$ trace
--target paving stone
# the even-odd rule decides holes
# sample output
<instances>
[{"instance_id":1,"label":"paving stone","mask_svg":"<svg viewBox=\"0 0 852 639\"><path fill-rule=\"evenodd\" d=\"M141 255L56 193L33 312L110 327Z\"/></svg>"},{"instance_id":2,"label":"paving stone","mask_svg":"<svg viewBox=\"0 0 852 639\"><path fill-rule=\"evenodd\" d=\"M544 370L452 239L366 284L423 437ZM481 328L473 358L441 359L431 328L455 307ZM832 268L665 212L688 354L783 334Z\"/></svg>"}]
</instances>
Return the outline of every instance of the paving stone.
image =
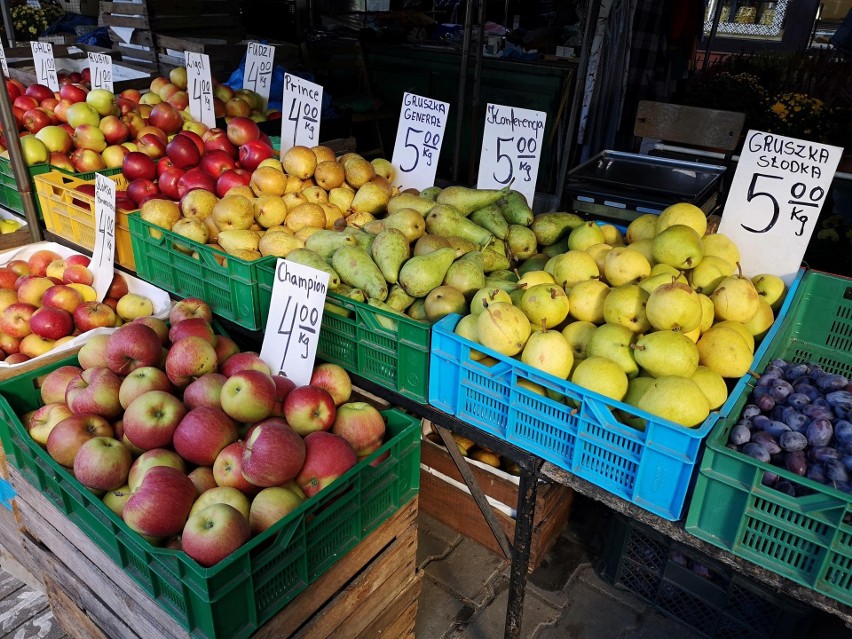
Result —
<instances>
[{"instance_id":1,"label":"paving stone","mask_svg":"<svg viewBox=\"0 0 852 639\"><path fill-rule=\"evenodd\" d=\"M499 559L492 553L468 538L464 538L446 558L436 559L429 563L429 574L436 582L475 606L479 606L490 594L489 584L501 571L508 574L509 562Z\"/></svg>"},{"instance_id":2,"label":"paving stone","mask_svg":"<svg viewBox=\"0 0 852 639\"><path fill-rule=\"evenodd\" d=\"M589 563L590 559L587 549L581 544L575 540L567 537L559 537L542 560L538 568L528 576L527 585L528 590L532 591L556 607L562 607L566 600L565 589L571 578L580 566Z\"/></svg>"},{"instance_id":3,"label":"paving stone","mask_svg":"<svg viewBox=\"0 0 852 639\"><path fill-rule=\"evenodd\" d=\"M554 624L542 628L534 635L535 639L595 639L608 638L615 639L636 628L639 620L639 614L633 609L624 605L581 580L577 580L571 583L568 594L569 599L566 607L561 610L561 614Z\"/></svg>"},{"instance_id":4,"label":"paving stone","mask_svg":"<svg viewBox=\"0 0 852 639\"><path fill-rule=\"evenodd\" d=\"M422 581L415 626L415 634L418 639L443 639L454 626L455 622L461 618L465 620L472 614L473 608L468 607L465 613L465 604L455 596L448 592L426 575Z\"/></svg>"},{"instance_id":5,"label":"paving stone","mask_svg":"<svg viewBox=\"0 0 852 639\"><path fill-rule=\"evenodd\" d=\"M463 539L462 535L435 518L420 510L418 513L418 528L426 529L433 536L443 541L449 546L455 547Z\"/></svg>"},{"instance_id":6,"label":"paving stone","mask_svg":"<svg viewBox=\"0 0 852 639\"><path fill-rule=\"evenodd\" d=\"M647 612L641 620L638 627L627 632L622 639L657 639L663 637L667 639L701 639L701 636L687 626L679 622L669 618L649 607Z\"/></svg>"},{"instance_id":7,"label":"paving stone","mask_svg":"<svg viewBox=\"0 0 852 639\"><path fill-rule=\"evenodd\" d=\"M448 639L494 639L504 635L508 597L508 579L500 579L499 590L494 598L482 607L470 620L468 624L460 626L448 635ZM520 637L525 638L537 636L536 632L543 627L548 627L555 623L561 614L559 610L527 589L522 612Z\"/></svg>"},{"instance_id":8,"label":"paving stone","mask_svg":"<svg viewBox=\"0 0 852 639\"><path fill-rule=\"evenodd\" d=\"M638 615L643 613L647 607L647 603L632 592L615 586L603 580L591 564L579 569L576 574L578 583L582 583L610 598L617 601L619 604L628 608ZM571 598L571 588L574 586L569 586L568 593L568 598Z\"/></svg>"},{"instance_id":9,"label":"paving stone","mask_svg":"<svg viewBox=\"0 0 852 639\"><path fill-rule=\"evenodd\" d=\"M431 524L418 526L418 542L416 556L417 564L419 568L423 568L431 561L437 559L445 558L460 541L460 537L453 543L448 543L445 537L441 535L441 531L437 531L439 534L434 534Z\"/></svg>"}]
</instances>

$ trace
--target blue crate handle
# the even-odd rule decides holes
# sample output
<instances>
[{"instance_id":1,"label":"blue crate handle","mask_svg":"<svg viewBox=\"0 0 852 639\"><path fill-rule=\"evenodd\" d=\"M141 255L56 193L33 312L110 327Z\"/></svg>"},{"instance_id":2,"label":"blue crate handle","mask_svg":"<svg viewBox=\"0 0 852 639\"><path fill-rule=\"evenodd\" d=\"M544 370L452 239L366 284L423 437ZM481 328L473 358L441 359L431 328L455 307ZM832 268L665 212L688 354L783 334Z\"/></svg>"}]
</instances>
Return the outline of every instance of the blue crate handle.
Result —
<instances>
[{"instance_id":1,"label":"blue crate handle","mask_svg":"<svg viewBox=\"0 0 852 639\"><path fill-rule=\"evenodd\" d=\"M4 507L11 511L12 511L12 501L16 496L15 490L7 480L0 478L0 501Z\"/></svg>"}]
</instances>

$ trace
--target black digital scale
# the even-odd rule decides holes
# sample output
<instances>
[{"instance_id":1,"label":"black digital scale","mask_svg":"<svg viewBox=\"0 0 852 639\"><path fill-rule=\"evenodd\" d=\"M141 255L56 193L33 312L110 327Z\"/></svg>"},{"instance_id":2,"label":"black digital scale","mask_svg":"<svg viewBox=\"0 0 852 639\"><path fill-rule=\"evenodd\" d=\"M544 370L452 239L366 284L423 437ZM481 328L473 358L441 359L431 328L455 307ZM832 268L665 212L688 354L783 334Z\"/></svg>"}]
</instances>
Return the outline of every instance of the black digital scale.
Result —
<instances>
[{"instance_id":1,"label":"black digital scale","mask_svg":"<svg viewBox=\"0 0 852 639\"><path fill-rule=\"evenodd\" d=\"M673 203L688 202L700 207L708 216L715 208L718 200L721 179L726 167L715 165L647 155L605 150L568 172L565 189L574 211L617 224L628 224L639 216L649 213L657 214Z\"/></svg>"}]
</instances>

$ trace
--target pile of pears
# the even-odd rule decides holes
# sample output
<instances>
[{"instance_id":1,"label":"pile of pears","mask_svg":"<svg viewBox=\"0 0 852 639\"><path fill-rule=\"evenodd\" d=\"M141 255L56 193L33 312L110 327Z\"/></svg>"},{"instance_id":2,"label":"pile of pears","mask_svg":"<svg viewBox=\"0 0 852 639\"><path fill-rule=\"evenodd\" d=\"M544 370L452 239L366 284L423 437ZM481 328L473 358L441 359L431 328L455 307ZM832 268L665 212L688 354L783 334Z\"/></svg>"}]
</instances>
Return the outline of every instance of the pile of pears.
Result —
<instances>
[{"instance_id":1,"label":"pile of pears","mask_svg":"<svg viewBox=\"0 0 852 639\"><path fill-rule=\"evenodd\" d=\"M687 427L697 427L728 398L728 380L738 379L749 371L756 346L770 328L787 291L783 281L775 275L741 276L739 248L721 233L706 234L707 224L703 211L688 203L677 203L658 215L643 215L632 222L623 236L616 227L584 220L571 213L549 213L536 216L531 227L539 241L539 252L523 261L513 272L491 274L485 286L474 294L466 315L454 326L455 333L469 340L584 388ZM567 403L572 401L528 380L520 380L527 389ZM645 421L633 413L619 411L622 421L642 429ZM497 360L471 348L470 357L490 366Z\"/></svg>"}]
</instances>

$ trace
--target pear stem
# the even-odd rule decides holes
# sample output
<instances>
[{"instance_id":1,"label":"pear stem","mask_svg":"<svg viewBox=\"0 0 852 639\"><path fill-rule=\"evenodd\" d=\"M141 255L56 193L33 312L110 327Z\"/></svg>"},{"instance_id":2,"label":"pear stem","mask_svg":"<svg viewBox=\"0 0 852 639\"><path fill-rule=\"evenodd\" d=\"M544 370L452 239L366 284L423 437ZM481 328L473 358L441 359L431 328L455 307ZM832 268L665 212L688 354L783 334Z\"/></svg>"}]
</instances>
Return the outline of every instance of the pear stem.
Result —
<instances>
[{"instance_id":1,"label":"pear stem","mask_svg":"<svg viewBox=\"0 0 852 639\"><path fill-rule=\"evenodd\" d=\"M631 349L643 351L645 350L645 346L634 343L632 343L629 345Z\"/></svg>"},{"instance_id":2,"label":"pear stem","mask_svg":"<svg viewBox=\"0 0 852 639\"><path fill-rule=\"evenodd\" d=\"M748 370L747 373L749 375L755 379L759 379L761 375L751 370Z\"/></svg>"},{"instance_id":3,"label":"pear stem","mask_svg":"<svg viewBox=\"0 0 852 639\"><path fill-rule=\"evenodd\" d=\"M741 278L743 277L742 270L742 266L740 262L738 260L736 263L738 273L738 277Z\"/></svg>"},{"instance_id":4,"label":"pear stem","mask_svg":"<svg viewBox=\"0 0 852 639\"><path fill-rule=\"evenodd\" d=\"M542 332L545 333L547 332L546 322L546 318L542 318L541 322L542 328Z\"/></svg>"}]
</instances>

